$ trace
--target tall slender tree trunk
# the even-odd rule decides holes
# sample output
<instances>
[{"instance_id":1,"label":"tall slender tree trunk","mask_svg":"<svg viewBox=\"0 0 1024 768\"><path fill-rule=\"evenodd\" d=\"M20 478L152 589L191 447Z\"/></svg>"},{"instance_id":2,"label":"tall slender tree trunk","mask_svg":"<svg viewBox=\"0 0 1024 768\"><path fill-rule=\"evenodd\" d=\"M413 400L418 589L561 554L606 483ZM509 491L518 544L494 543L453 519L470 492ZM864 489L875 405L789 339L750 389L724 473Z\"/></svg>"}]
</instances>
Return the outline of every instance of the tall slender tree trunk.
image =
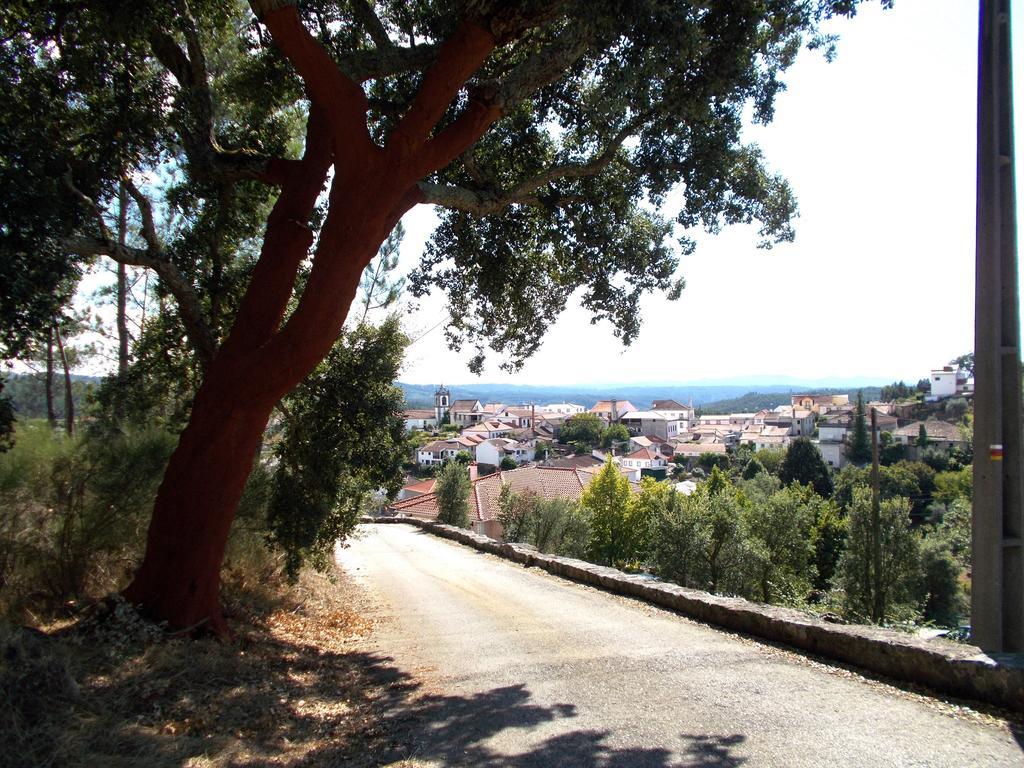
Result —
<instances>
[{"instance_id":1,"label":"tall slender tree trunk","mask_svg":"<svg viewBox=\"0 0 1024 768\"><path fill-rule=\"evenodd\" d=\"M69 363L67 354L58 323L54 319L53 326L53 331L63 370L65 397L65 431L69 436L73 434L74 430L74 411L73 394Z\"/></svg>"},{"instance_id":2,"label":"tall slender tree trunk","mask_svg":"<svg viewBox=\"0 0 1024 768\"><path fill-rule=\"evenodd\" d=\"M57 418L55 409L54 386L54 334L52 323L48 330L46 353L45 392L48 424L51 429L55 429L57 424Z\"/></svg>"},{"instance_id":3,"label":"tall slender tree trunk","mask_svg":"<svg viewBox=\"0 0 1024 768\"><path fill-rule=\"evenodd\" d=\"M118 338L118 375L123 378L127 372L128 364L129 336L127 321L127 267L123 263L117 262L117 315L116 319ZM123 181L119 187L118 244L123 247L126 243L127 227L127 194Z\"/></svg>"}]
</instances>

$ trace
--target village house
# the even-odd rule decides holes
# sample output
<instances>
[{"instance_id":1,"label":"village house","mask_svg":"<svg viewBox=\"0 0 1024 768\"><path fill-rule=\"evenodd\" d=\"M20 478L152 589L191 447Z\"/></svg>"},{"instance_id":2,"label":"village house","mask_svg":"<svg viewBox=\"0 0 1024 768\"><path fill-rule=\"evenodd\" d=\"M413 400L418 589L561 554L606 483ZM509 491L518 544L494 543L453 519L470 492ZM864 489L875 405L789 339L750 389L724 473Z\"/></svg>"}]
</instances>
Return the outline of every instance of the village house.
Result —
<instances>
[{"instance_id":1,"label":"village house","mask_svg":"<svg viewBox=\"0 0 1024 768\"><path fill-rule=\"evenodd\" d=\"M645 447L621 457L620 464L624 468L633 470L637 469L641 471L641 475L650 474L664 476L667 466L667 460L661 456L660 452L650 447Z\"/></svg>"},{"instance_id":2,"label":"village house","mask_svg":"<svg viewBox=\"0 0 1024 768\"><path fill-rule=\"evenodd\" d=\"M716 426L731 427L740 431L756 423L763 423L756 420L757 414L751 413L733 413L731 414L723 414L701 415L697 421L697 426ZM761 414L761 420L766 412L766 411ZM691 432L693 428L691 425Z\"/></svg>"},{"instance_id":3,"label":"village house","mask_svg":"<svg viewBox=\"0 0 1024 768\"><path fill-rule=\"evenodd\" d=\"M671 419L661 413L654 411L630 411L622 413L619 419L619 423L626 427L631 435L650 435L666 440L674 438L686 431L684 424L677 419Z\"/></svg>"},{"instance_id":4,"label":"village house","mask_svg":"<svg viewBox=\"0 0 1024 768\"><path fill-rule=\"evenodd\" d=\"M727 455L727 448L725 444L718 443L678 442L673 446L674 457L681 457L686 460L687 464L691 466L697 462L703 453L708 453L718 455Z\"/></svg>"},{"instance_id":5,"label":"village house","mask_svg":"<svg viewBox=\"0 0 1024 768\"><path fill-rule=\"evenodd\" d=\"M421 496L425 494L433 492L437 480L433 478L428 479L411 484L402 488L399 492L397 497L397 501L401 501Z\"/></svg>"},{"instance_id":6,"label":"village house","mask_svg":"<svg viewBox=\"0 0 1024 768\"><path fill-rule=\"evenodd\" d=\"M468 498L471 527L475 532L497 539L502 539L503 529L498 519L500 494L503 485L509 484L514 492L521 493L530 491L545 499L565 499L578 502L584 488L593 478L595 473L576 468L565 468L546 466L533 466L498 472L481 478L475 476L476 467L470 467L471 490ZM388 509L393 514L435 521L439 512L435 493L428 493L417 497L391 504Z\"/></svg>"},{"instance_id":7,"label":"village house","mask_svg":"<svg viewBox=\"0 0 1024 768\"><path fill-rule=\"evenodd\" d=\"M533 444L502 437L497 437L485 440L477 445L475 454L478 464L499 467L503 458L512 458L518 465L534 460L535 448Z\"/></svg>"},{"instance_id":8,"label":"village house","mask_svg":"<svg viewBox=\"0 0 1024 768\"><path fill-rule=\"evenodd\" d=\"M631 411L637 411L636 407L627 400L622 401L615 399L598 401L588 412L597 415L601 418L610 423L617 423L621 414Z\"/></svg>"},{"instance_id":9,"label":"village house","mask_svg":"<svg viewBox=\"0 0 1024 768\"><path fill-rule=\"evenodd\" d=\"M855 414L845 411L831 413L818 423L818 439L816 443L824 461L835 469L840 469L848 463L846 456L846 447L848 435L852 431L855 420ZM876 425L877 437L880 441L882 432L894 432L899 424L896 417L884 413L876 412ZM865 416L866 426L870 434L870 410Z\"/></svg>"},{"instance_id":10,"label":"village house","mask_svg":"<svg viewBox=\"0 0 1024 768\"><path fill-rule=\"evenodd\" d=\"M504 409L503 418L514 423L519 427L532 427L536 419L536 408L533 406L520 406L516 407L508 407Z\"/></svg>"},{"instance_id":11,"label":"village house","mask_svg":"<svg viewBox=\"0 0 1024 768\"><path fill-rule=\"evenodd\" d=\"M849 394L816 395L807 394L791 395L791 406L807 409L818 415L823 415L835 409L849 404Z\"/></svg>"},{"instance_id":12,"label":"village house","mask_svg":"<svg viewBox=\"0 0 1024 768\"><path fill-rule=\"evenodd\" d=\"M741 428L727 425L709 425L701 424L691 428L689 435L696 437L701 443L722 443L732 447L738 446L742 430Z\"/></svg>"},{"instance_id":13,"label":"village house","mask_svg":"<svg viewBox=\"0 0 1024 768\"><path fill-rule=\"evenodd\" d=\"M650 410L661 414L670 420L678 421L683 424L683 429L688 429L695 419L695 413L692 406L683 405L674 400L654 400Z\"/></svg>"},{"instance_id":14,"label":"village house","mask_svg":"<svg viewBox=\"0 0 1024 768\"><path fill-rule=\"evenodd\" d=\"M941 368L931 370L929 376L930 392L924 399L929 402L934 402L946 398L973 392L973 380L969 379L966 373L952 366L948 365Z\"/></svg>"},{"instance_id":15,"label":"village house","mask_svg":"<svg viewBox=\"0 0 1024 768\"><path fill-rule=\"evenodd\" d=\"M408 409L402 412L402 416L406 431L423 430L430 430L434 429L438 426L438 422L435 410L429 409Z\"/></svg>"},{"instance_id":16,"label":"village house","mask_svg":"<svg viewBox=\"0 0 1024 768\"><path fill-rule=\"evenodd\" d=\"M793 439L790 433L791 429L789 424L782 426L765 423L748 427L741 435L739 444L750 444L755 451L777 449L785 449Z\"/></svg>"},{"instance_id":17,"label":"village house","mask_svg":"<svg viewBox=\"0 0 1024 768\"><path fill-rule=\"evenodd\" d=\"M628 444L630 453L643 448L650 448L668 456L672 456L672 447L671 443L656 436L636 435L638 436L631 436Z\"/></svg>"},{"instance_id":18,"label":"village house","mask_svg":"<svg viewBox=\"0 0 1024 768\"><path fill-rule=\"evenodd\" d=\"M546 414L560 414L565 416L569 416L585 412L584 406L573 403L552 403L542 407L542 411Z\"/></svg>"},{"instance_id":19,"label":"village house","mask_svg":"<svg viewBox=\"0 0 1024 768\"><path fill-rule=\"evenodd\" d=\"M494 414L486 414L480 401L476 400L460 399L462 400L456 400L451 404L450 415L451 423L461 426L473 424L485 419Z\"/></svg>"},{"instance_id":20,"label":"village house","mask_svg":"<svg viewBox=\"0 0 1024 768\"><path fill-rule=\"evenodd\" d=\"M514 424L501 420L487 420L478 422L462 430L462 434L468 436L478 436L482 439L488 439L506 436L518 427Z\"/></svg>"},{"instance_id":21,"label":"village house","mask_svg":"<svg viewBox=\"0 0 1024 768\"><path fill-rule=\"evenodd\" d=\"M895 441L907 447L907 457L912 460L918 460L923 449L917 445L920 434L920 429L923 423L927 439L927 446L934 446L948 451L954 448L966 449L967 443L958 426L942 421L929 419L923 422L918 421L910 423L895 430L893 436Z\"/></svg>"},{"instance_id":22,"label":"village house","mask_svg":"<svg viewBox=\"0 0 1024 768\"><path fill-rule=\"evenodd\" d=\"M792 437L808 436L812 435L815 428L815 417L813 412L809 409L792 406L781 406L772 411L767 411L762 414L762 424L770 426L785 427L789 430L788 434Z\"/></svg>"},{"instance_id":23,"label":"village house","mask_svg":"<svg viewBox=\"0 0 1024 768\"><path fill-rule=\"evenodd\" d=\"M433 441L419 448L417 452L417 463L421 466L430 466L439 465L454 458L462 450L474 456L476 447L484 439L474 436L461 435L454 438Z\"/></svg>"}]
</instances>

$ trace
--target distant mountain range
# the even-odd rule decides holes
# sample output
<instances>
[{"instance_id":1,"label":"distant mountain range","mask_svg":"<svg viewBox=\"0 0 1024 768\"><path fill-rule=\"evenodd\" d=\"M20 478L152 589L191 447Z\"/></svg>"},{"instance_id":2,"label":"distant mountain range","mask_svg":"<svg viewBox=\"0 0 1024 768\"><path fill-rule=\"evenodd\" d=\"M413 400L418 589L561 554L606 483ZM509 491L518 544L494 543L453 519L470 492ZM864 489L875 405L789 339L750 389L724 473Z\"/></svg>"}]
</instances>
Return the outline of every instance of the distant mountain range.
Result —
<instances>
[{"instance_id":1,"label":"distant mountain range","mask_svg":"<svg viewBox=\"0 0 1024 768\"><path fill-rule=\"evenodd\" d=\"M790 382L725 384L652 384L584 386L540 386L497 384L446 385L453 399L467 399L508 404L535 403L539 405L556 402L572 402L589 408L599 401L613 398L629 401L638 408L649 408L654 399L674 399L681 403L709 409L735 401L747 406L763 402L755 410L789 402L789 395L796 393L834 394L847 393L854 397L858 389L863 389L866 400L879 397L880 388L875 380L854 385L829 380L821 385L794 380ZM404 392L409 407L433 407L436 386L396 382Z\"/></svg>"}]
</instances>

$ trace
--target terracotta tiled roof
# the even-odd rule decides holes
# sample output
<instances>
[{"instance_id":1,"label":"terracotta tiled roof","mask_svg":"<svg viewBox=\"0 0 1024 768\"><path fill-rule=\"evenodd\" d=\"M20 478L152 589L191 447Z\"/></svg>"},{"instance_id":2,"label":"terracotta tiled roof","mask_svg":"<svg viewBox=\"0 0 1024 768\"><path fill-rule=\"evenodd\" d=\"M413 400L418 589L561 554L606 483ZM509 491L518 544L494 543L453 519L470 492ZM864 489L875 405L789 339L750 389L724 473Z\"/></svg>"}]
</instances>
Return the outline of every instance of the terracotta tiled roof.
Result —
<instances>
[{"instance_id":1,"label":"terracotta tiled roof","mask_svg":"<svg viewBox=\"0 0 1024 768\"><path fill-rule=\"evenodd\" d=\"M511 407L506 409L506 412L511 416L519 418L527 418L532 417L533 409L529 407Z\"/></svg>"},{"instance_id":2,"label":"terracotta tiled roof","mask_svg":"<svg viewBox=\"0 0 1024 768\"><path fill-rule=\"evenodd\" d=\"M959 442L963 440L959 428L955 425L936 420L928 420L923 423L927 434L930 439ZM894 435L917 439L921 422L914 422L896 430Z\"/></svg>"},{"instance_id":3,"label":"terracotta tiled roof","mask_svg":"<svg viewBox=\"0 0 1024 768\"><path fill-rule=\"evenodd\" d=\"M727 452L725 443L677 443L674 449L676 455L691 456L698 456L703 453L719 453L724 454Z\"/></svg>"},{"instance_id":4,"label":"terracotta tiled roof","mask_svg":"<svg viewBox=\"0 0 1024 768\"><path fill-rule=\"evenodd\" d=\"M689 410L688 406L683 405L674 400L668 399L670 400L653 400L651 410Z\"/></svg>"},{"instance_id":5,"label":"terracotta tiled roof","mask_svg":"<svg viewBox=\"0 0 1024 768\"><path fill-rule=\"evenodd\" d=\"M463 430L463 434L478 432L485 432L503 430L511 430L513 426L497 420L487 420L475 424Z\"/></svg>"},{"instance_id":6,"label":"terracotta tiled roof","mask_svg":"<svg viewBox=\"0 0 1024 768\"><path fill-rule=\"evenodd\" d=\"M407 494L423 494L430 493L433 491L436 480L432 478L425 480L405 486L401 490Z\"/></svg>"},{"instance_id":7,"label":"terracotta tiled roof","mask_svg":"<svg viewBox=\"0 0 1024 768\"><path fill-rule=\"evenodd\" d=\"M649 447L642 447L637 450L623 457L625 458L639 460L652 460L661 458L659 453L655 450Z\"/></svg>"},{"instance_id":8,"label":"terracotta tiled roof","mask_svg":"<svg viewBox=\"0 0 1024 768\"><path fill-rule=\"evenodd\" d=\"M603 461L590 455L579 455L551 460L544 465L553 467L564 468L584 468L599 467L603 465Z\"/></svg>"},{"instance_id":9,"label":"terracotta tiled roof","mask_svg":"<svg viewBox=\"0 0 1024 768\"><path fill-rule=\"evenodd\" d=\"M433 409L408 409L402 412L402 414L404 419L417 419L434 418L436 414Z\"/></svg>"},{"instance_id":10,"label":"terracotta tiled roof","mask_svg":"<svg viewBox=\"0 0 1024 768\"><path fill-rule=\"evenodd\" d=\"M498 513L498 499L503 484L508 482L516 492L532 491L546 499L563 498L578 500L584 487L592 478L591 474L572 468L533 466L495 473L473 481L469 499L471 520L484 521L495 519ZM392 504L390 508L397 513L428 519L437 518L438 510L435 493L428 494Z\"/></svg>"},{"instance_id":11,"label":"terracotta tiled roof","mask_svg":"<svg viewBox=\"0 0 1024 768\"><path fill-rule=\"evenodd\" d=\"M461 399L459 400L455 400L451 405L451 411L474 411L479 402L478 400L467 400Z\"/></svg>"},{"instance_id":12,"label":"terracotta tiled roof","mask_svg":"<svg viewBox=\"0 0 1024 768\"><path fill-rule=\"evenodd\" d=\"M616 400L616 409L619 415L631 411L636 411L637 409L634 405L627 400ZM611 400L604 400L596 403L589 411L591 413L611 412Z\"/></svg>"}]
</instances>

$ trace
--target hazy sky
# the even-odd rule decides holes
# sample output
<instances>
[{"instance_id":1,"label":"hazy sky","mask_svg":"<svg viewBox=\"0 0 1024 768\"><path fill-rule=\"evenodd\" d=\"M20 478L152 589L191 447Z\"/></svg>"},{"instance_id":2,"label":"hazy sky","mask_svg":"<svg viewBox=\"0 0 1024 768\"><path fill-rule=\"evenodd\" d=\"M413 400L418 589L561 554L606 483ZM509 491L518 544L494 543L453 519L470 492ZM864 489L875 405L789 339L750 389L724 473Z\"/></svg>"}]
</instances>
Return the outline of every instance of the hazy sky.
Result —
<instances>
[{"instance_id":1,"label":"hazy sky","mask_svg":"<svg viewBox=\"0 0 1024 768\"><path fill-rule=\"evenodd\" d=\"M929 369L973 348L973 326L977 3L970 0L899 0L890 12L870 3L853 19L831 25L841 37L836 60L827 64L819 54L805 51L786 77L789 90L780 96L772 125L752 128L746 136L761 145L771 166L789 178L800 203L796 242L758 251L755 228L735 227L715 236L697 232L698 252L681 259L680 271L688 285L677 303L652 295L643 302L644 329L631 347L624 350L607 324L590 325L586 312L571 304L553 326L542 348L518 375L505 374L491 358L480 381L557 384L715 379L777 374L807 378L842 377L921 378ZM475 380L465 365L470 353L450 353L437 324L445 318L442 298L434 295L408 323L417 334L434 327L410 348L402 378L406 381L458 383ZM435 221L432 209L421 206L407 216L401 266L413 267ZM1020 17L1015 20L1017 113L1024 102Z\"/></svg>"}]
</instances>

